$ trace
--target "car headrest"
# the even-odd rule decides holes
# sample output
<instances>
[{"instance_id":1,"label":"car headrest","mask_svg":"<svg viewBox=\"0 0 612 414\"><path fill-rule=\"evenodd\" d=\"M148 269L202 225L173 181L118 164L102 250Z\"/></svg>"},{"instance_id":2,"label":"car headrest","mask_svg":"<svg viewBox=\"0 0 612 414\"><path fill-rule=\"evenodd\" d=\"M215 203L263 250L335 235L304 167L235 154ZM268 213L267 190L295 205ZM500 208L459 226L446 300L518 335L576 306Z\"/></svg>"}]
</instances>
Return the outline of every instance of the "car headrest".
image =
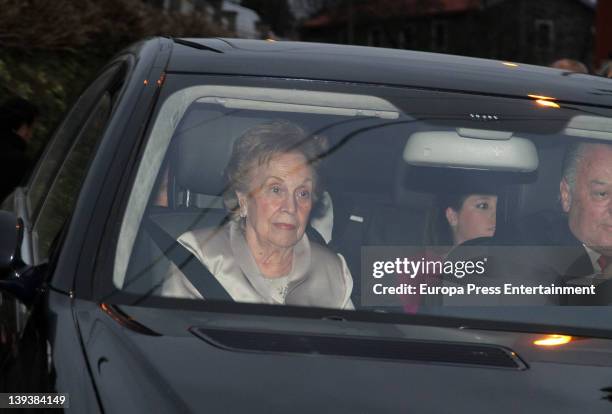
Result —
<instances>
[{"instance_id":1,"label":"car headrest","mask_svg":"<svg viewBox=\"0 0 612 414\"><path fill-rule=\"evenodd\" d=\"M231 155L233 144L247 129L262 122L262 119L234 116L208 110L204 112L194 108L186 113L173 138L171 150L176 177L179 185L196 193L214 195L221 195L225 189L224 172Z\"/></svg>"},{"instance_id":2,"label":"car headrest","mask_svg":"<svg viewBox=\"0 0 612 414\"><path fill-rule=\"evenodd\" d=\"M433 204L434 195L432 193L433 188L419 187L419 183L428 182L415 174L415 169L402 162L398 164L397 173L395 179L393 197L395 203L400 206L414 210L429 210Z\"/></svg>"},{"instance_id":3,"label":"car headrest","mask_svg":"<svg viewBox=\"0 0 612 414\"><path fill-rule=\"evenodd\" d=\"M537 172L537 180L534 182L519 186L518 203L519 214L524 216L536 213L540 211L561 211L559 196L559 185L562 174L562 165L565 152L565 147L562 145L553 145L538 148L539 153L540 165Z\"/></svg>"},{"instance_id":4,"label":"car headrest","mask_svg":"<svg viewBox=\"0 0 612 414\"><path fill-rule=\"evenodd\" d=\"M316 207L311 214L311 220L310 222L311 226L317 230L327 244L329 244L332 238L334 221L333 202L330 193L326 191L324 191Z\"/></svg>"}]
</instances>

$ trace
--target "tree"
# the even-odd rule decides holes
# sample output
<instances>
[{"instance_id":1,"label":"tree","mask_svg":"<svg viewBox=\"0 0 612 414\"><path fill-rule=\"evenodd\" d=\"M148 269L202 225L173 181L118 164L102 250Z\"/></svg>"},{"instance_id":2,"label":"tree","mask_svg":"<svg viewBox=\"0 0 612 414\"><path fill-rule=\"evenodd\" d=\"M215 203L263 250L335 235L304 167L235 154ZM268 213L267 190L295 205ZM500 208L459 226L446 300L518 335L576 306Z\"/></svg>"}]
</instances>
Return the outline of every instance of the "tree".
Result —
<instances>
[{"instance_id":1,"label":"tree","mask_svg":"<svg viewBox=\"0 0 612 414\"><path fill-rule=\"evenodd\" d=\"M0 0L0 103L10 97L19 96L32 101L41 109L41 115L30 148L33 155L39 153L52 131L79 94L102 66L113 55L131 43L143 38L156 35L191 36L226 36L231 34L213 24L202 11L186 15L178 13L166 13L140 0Z\"/></svg>"},{"instance_id":2,"label":"tree","mask_svg":"<svg viewBox=\"0 0 612 414\"><path fill-rule=\"evenodd\" d=\"M0 47L19 48L26 50L73 50L84 45L89 45L103 39L103 43L112 47L122 47L141 38L154 35L197 36L207 36L223 34L223 30L212 23L203 12L195 12L188 15L177 13L166 13L140 0L107 0L103 2L95 0L55 0L51 3L47 0L0 0Z\"/></svg>"}]
</instances>

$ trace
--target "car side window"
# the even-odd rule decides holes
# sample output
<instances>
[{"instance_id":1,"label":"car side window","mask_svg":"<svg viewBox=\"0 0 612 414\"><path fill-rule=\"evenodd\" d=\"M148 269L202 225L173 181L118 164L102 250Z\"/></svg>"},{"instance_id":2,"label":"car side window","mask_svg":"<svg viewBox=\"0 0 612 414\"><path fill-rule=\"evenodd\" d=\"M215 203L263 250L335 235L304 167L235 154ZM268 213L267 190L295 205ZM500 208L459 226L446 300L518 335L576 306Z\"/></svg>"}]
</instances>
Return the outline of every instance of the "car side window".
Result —
<instances>
[{"instance_id":1,"label":"car side window","mask_svg":"<svg viewBox=\"0 0 612 414\"><path fill-rule=\"evenodd\" d=\"M112 98L110 92L104 92L95 105L64 160L61 164L59 171L51 185L47 196L44 200L34 226L34 233L37 240L33 243L35 250L35 257L41 261L48 257L52 243L71 214L75 205L82 182L86 174L88 165L93 156L96 145L103 134L112 109Z\"/></svg>"},{"instance_id":2,"label":"car side window","mask_svg":"<svg viewBox=\"0 0 612 414\"><path fill-rule=\"evenodd\" d=\"M47 192L50 190L52 183L73 145L87 122L94 107L99 104L102 95L117 78L122 66L121 64L115 64L102 73L90 87L81 95L56 132L42 159L33 175L28 188L28 202L31 220L36 220Z\"/></svg>"}]
</instances>

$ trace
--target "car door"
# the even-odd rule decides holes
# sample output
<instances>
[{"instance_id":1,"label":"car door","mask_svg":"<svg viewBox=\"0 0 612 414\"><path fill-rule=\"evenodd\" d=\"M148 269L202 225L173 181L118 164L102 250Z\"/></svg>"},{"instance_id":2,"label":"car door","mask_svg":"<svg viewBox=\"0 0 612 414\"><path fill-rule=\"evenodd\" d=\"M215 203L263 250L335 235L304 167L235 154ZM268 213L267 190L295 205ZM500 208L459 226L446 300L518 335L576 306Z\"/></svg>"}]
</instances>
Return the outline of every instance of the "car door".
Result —
<instances>
[{"instance_id":1,"label":"car door","mask_svg":"<svg viewBox=\"0 0 612 414\"><path fill-rule=\"evenodd\" d=\"M3 205L7 209L11 200L13 210L24 222L24 236L21 248L22 257L25 263L32 266L41 266L48 262L55 248L59 246L60 233L72 215L81 186L109 120L128 71L129 59L119 59L105 68L98 77L80 97L56 133L37 167L27 187L18 189L12 198ZM26 327L31 310L7 293L0 292L0 357L8 362L2 371L6 380L5 387L21 391L28 388L28 383L38 383L38 379L31 375L36 369L25 369L23 364L33 364L32 353L39 354L45 348L43 335L30 331L40 327ZM19 345L19 337L25 337Z\"/></svg>"}]
</instances>

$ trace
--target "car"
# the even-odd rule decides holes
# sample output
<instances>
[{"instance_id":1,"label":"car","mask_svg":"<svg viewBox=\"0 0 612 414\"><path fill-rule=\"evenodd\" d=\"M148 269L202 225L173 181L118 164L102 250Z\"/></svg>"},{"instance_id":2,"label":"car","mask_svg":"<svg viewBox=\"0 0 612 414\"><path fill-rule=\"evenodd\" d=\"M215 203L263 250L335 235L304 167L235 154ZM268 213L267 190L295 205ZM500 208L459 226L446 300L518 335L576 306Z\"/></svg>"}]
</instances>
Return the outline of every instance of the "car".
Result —
<instances>
[{"instance_id":1,"label":"car","mask_svg":"<svg viewBox=\"0 0 612 414\"><path fill-rule=\"evenodd\" d=\"M554 238L556 226L568 224L558 199L564 154L577 143L604 145L612 138L611 80L525 64L421 52L329 44L233 39L151 38L131 46L112 59L80 97L54 135L28 182L3 201L0 220L3 392L56 392L68 396L67 411L80 412L365 412L609 412L612 407L612 323L608 280L600 275L563 278L553 260L568 259L575 248ZM282 152L240 152L246 136L256 140L272 128L294 131L302 140ZM474 210L490 219L484 229L457 240L461 209L439 203L447 196L475 197ZM283 270L265 270L254 246L275 247L291 265ZM243 178L249 186L234 186L237 154L254 158ZM313 271L282 286L282 275L291 275L306 256ZM435 211L454 238L434 238ZM316 141L319 149L310 159L298 151ZM610 193L603 189L594 193L602 206Z\"/></svg>"}]
</instances>

